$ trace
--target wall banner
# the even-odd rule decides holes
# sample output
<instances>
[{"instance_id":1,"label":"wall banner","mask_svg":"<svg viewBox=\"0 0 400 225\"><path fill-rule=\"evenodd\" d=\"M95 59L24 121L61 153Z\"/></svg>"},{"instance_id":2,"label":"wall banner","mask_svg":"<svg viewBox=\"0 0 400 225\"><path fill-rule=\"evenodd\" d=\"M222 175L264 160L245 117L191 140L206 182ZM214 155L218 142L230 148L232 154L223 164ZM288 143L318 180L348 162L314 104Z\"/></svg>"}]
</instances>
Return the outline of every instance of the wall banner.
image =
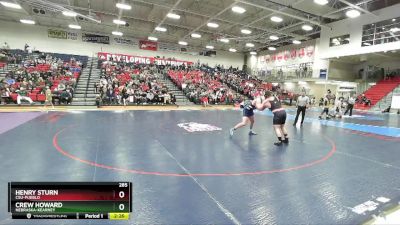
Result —
<instances>
[{"instance_id":1,"label":"wall banner","mask_svg":"<svg viewBox=\"0 0 400 225\"><path fill-rule=\"evenodd\" d=\"M314 46L308 46L296 49L291 49L278 52L277 53L268 55L260 56L258 60L260 65L269 67L284 66L288 65L305 63L309 62L313 62L314 58L315 48Z\"/></svg>"},{"instance_id":2,"label":"wall banner","mask_svg":"<svg viewBox=\"0 0 400 225\"><path fill-rule=\"evenodd\" d=\"M139 48L145 50L157 51L157 42L148 41L144 40L140 40L139 43Z\"/></svg>"},{"instance_id":3,"label":"wall banner","mask_svg":"<svg viewBox=\"0 0 400 225\"><path fill-rule=\"evenodd\" d=\"M193 63L194 62L172 59L167 59L151 57L135 56L133 55L119 54L100 52L98 54L98 58L102 60L105 60L110 61L112 58L112 61L132 63L147 64L166 65L170 65L179 66L184 64L187 65L192 65Z\"/></svg>"},{"instance_id":4,"label":"wall banner","mask_svg":"<svg viewBox=\"0 0 400 225\"><path fill-rule=\"evenodd\" d=\"M82 41L87 42L103 44L110 44L110 40L109 36L100 35L94 34L83 33L82 36Z\"/></svg>"},{"instance_id":5,"label":"wall banner","mask_svg":"<svg viewBox=\"0 0 400 225\"><path fill-rule=\"evenodd\" d=\"M138 44L137 40L127 38L115 37L114 36L113 40L115 44L122 45L126 45L137 46Z\"/></svg>"},{"instance_id":6,"label":"wall banner","mask_svg":"<svg viewBox=\"0 0 400 225\"><path fill-rule=\"evenodd\" d=\"M65 30L48 29L48 37L51 38L62 39L77 40L78 36L78 33L74 32L64 31Z\"/></svg>"}]
</instances>

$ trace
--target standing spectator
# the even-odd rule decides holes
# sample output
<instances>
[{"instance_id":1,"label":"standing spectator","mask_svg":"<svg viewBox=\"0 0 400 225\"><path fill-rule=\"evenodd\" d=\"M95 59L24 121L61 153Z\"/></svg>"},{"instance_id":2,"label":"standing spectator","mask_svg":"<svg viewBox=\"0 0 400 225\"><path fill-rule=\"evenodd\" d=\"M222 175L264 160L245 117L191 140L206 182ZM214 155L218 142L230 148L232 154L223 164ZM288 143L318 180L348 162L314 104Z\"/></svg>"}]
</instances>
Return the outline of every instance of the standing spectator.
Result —
<instances>
[{"instance_id":1,"label":"standing spectator","mask_svg":"<svg viewBox=\"0 0 400 225\"><path fill-rule=\"evenodd\" d=\"M21 87L19 91L18 90L17 103L19 105L21 105L21 100L25 100L29 102L31 105L34 104L31 98L26 95L28 94L24 87Z\"/></svg>"},{"instance_id":2,"label":"standing spectator","mask_svg":"<svg viewBox=\"0 0 400 225\"><path fill-rule=\"evenodd\" d=\"M28 51L29 45L26 43L24 47L24 51L27 52Z\"/></svg>"},{"instance_id":3,"label":"standing spectator","mask_svg":"<svg viewBox=\"0 0 400 225\"><path fill-rule=\"evenodd\" d=\"M46 85L45 97L46 97L44 105L45 110L46 108L48 103L51 103L49 104L53 107L51 108L54 109L53 100L52 93L51 89L47 86Z\"/></svg>"},{"instance_id":4,"label":"standing spectator","mask_svg":"<svg viewBox=\"0 0 400 225\"><path fill-rule=\"evenodd\" d=\"M302 115L301 126L302 126L304 121L306 109L309 105L310 101L308 96L306 96L304 92L303 92L301 96L299 96L296 103L297 107L297 112L293 126L297 126L296 125L301 111Z\"/></svg>"}]
</instances>

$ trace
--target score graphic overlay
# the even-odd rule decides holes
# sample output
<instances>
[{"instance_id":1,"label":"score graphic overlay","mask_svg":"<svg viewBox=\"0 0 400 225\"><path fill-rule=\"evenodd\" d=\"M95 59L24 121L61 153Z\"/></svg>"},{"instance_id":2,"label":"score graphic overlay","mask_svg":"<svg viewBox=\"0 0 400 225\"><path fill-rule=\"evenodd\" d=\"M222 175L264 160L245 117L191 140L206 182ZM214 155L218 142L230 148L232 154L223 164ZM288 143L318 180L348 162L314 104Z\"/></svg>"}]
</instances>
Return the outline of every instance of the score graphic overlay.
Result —
<instances>
[{"instance_id":1,"label":"score graphic overlay","mask_svg":"<svg viewBox=\"0 0 400 225\"><path fill-rule=\"evenodd\" d=\"M8 182L8 210L12 215L12 219L98 219L127 220L131 211L132 195L132 184L128 182L37 182Z\"/></svg>"}]
</instances>

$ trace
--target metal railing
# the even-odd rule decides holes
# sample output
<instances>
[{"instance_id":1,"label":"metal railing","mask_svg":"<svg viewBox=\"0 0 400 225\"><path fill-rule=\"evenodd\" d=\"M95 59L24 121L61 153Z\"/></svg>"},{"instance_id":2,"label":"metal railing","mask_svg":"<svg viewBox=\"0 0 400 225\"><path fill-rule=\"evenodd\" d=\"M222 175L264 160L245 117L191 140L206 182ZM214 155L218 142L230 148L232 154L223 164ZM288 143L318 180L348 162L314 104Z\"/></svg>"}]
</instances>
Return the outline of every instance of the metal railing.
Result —
<instances>
[{"instance_id":1,"label":"metal railing","mask_svg":"<svg viewBox=\"0 0 400 225\"><path fill-rule=\"evenodd\" d=\"M90 83L91 75L92 75L93 63L94 58L92 57L91 63L90 67L89 74L87 81L87 84L85 89L85 93L84 98L86 103L86 101L87 95Z\"/></svg>"},{"instance_id":2,"label":"metal railing","mask_svg":"<svg viewBox=\"0 0 400 225\"><path fill-rule=\"evenodd\" d=\"M380 109L382 109L382 105L386 110L388 102L390 104L391 104L392 98L395 93L393 92L397 91L398 88L400 88L400 85L399 85L395 88L377 103L379 104L374 106L377 107Z\"/></svg>"}]
</instances>

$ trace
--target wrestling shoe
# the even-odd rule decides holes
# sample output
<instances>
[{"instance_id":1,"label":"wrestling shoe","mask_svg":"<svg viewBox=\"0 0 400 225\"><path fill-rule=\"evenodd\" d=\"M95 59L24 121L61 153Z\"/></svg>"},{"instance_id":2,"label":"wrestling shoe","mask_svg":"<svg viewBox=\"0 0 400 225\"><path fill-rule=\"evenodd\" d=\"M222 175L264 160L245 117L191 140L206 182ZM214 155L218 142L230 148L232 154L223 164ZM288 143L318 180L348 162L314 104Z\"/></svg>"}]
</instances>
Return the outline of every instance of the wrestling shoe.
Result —
<instances>
[{"instance_id":1,"label":"wrestling shoe","mask_svg":"<svg viewBox=\"0 0 400 225\"><path fill-rule=\"evenodd\" d=\"M234 128L231 128L230 131L230 136L232 137L234 134Z\"/></svg>"},{"instance_id":2,"label":"wrestling shoe","mask_svg":"<svg viewBox=\"0 0 400 225\"><path fill-rule=\"evenodd\" d=\"M258 134L252 131L251 131L247 134L252 135L256 135Z\"/></svg>"}]
</instances>

